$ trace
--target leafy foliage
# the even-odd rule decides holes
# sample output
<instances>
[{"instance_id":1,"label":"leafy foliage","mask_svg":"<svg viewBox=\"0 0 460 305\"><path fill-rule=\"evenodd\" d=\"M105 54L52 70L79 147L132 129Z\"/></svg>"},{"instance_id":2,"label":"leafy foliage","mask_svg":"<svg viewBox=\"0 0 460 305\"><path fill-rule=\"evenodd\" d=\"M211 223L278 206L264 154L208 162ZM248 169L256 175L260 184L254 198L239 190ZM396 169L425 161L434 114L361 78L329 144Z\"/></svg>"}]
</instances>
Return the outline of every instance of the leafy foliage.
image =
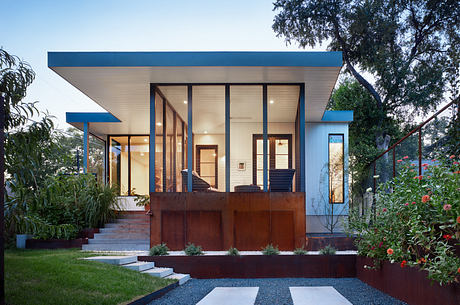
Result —
<instances>
[{"instance_id":1,"label":"leafy foliage","mask_svg":"<svg viewBox=\"0 0 460 305\"><path fill-rule=\"evenodd\" d=\"M308 251L303 248L297 248L293 251L294 255L307 255L308 253Z\"/></svg>"},{"instance_id":2,"label":"leafy foliage","mask_svg":"<svg viewBox=\"0 0 460 305\"><path fill-rule=\"evenodd\" d=\"M227 253L227 255L232 256L239 256L240 254L237 248L231 247L230 247Z\"/></svg>"},{"instance_id":3,"label":"leafy foliage","mask_svg":"<svg viewBox=\"0 0 460 305\"><path fill-rule=\"evenodd\" d=\"M187 256L192 256L203 255L202 248L201 246L196 246L192 243L188 243L184 251Z\"/></svg>"},{"instance_id":4,"label":"leafy foliage","mask_svg":"<svg viewBox=\"0 0 460 305\"><path fill-rule=\"evenodd\" d=\"M456 255L454 247L460 239L460 166L458 162L458 157L453 156L435 161L432 165L424 164L424 176L419 176L413 166L403 161L398 162L398 176L379 186L375 204L376 214L360 216L355 213L351 215L349 223L351 232L357 234L357 245L359 254L373 258L377 264L382 260L388 260L401 263L401 268L407 265L418 266L423 270L427 270L429 278L443 284L458 281L458 271L460 267L460 258Z\"/></svg>"},{"instance_id":5,"label":"leafy foliage","mask_svg":"<svg viewBox=\"0 0 460 305\"><path fill-rule=\"evenodd\" d=\"M280 253L278 246L273 246L271 243L264 248L262 250L262 254L265 255L271 256L272 255L279 255Z\"/></svg>"},{"instance_id":6,"label":"leafy foliage","mask_svg":"<svg viewBox=\"0 0 460 305\"><path fill-rule=\"evenodd\" d=\"M330 245L326 245L325 247L319 250L319 253L322 255L335 255L337 250L333 247Z\"/></svg>"},{"instance_id":7,"label":"leafy foliage","mask_svg":"<svg viewBox=\"0 0 460 305\"><path fill-rule=\"evenodd\" d=\"M149 255L152 256L159 256L168 255L169 248L167 247L166 243L162 243L157 245L156 245L151 248L149 252Z\"/></svg>"}]
</instances>

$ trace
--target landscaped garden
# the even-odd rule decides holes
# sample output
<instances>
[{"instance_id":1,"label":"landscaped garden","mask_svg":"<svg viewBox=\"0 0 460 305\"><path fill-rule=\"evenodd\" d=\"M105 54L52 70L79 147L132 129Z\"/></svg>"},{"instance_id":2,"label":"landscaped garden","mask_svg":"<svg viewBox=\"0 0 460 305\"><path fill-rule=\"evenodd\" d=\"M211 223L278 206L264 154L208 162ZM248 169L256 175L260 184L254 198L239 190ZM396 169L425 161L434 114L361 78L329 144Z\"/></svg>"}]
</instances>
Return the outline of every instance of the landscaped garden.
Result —
<instances>
[{"instance_id":1,"label":"landscaped garden","mask_svg":"<svg viewBox=\"0 0 460 305\"><path fill-rule=\"evenodd\" d=\"M6 304L115 304L126 303L169 285L175 281L155 277L117 266L83 260L81 259L92 255L88 253L83 253L75 248L67 250L6 250L5 255Z\"/></svg>"}]
</instances>

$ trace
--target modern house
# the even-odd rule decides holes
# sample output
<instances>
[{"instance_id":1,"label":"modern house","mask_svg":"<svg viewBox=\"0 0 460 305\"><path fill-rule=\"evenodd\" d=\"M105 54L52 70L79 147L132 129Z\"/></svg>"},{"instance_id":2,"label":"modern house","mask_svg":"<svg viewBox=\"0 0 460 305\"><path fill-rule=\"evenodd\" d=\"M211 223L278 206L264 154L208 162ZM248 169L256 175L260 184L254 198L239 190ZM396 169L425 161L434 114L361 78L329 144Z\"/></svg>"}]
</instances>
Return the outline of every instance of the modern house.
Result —
<instances>
[{"instance_id":1,"label":"modern house","mask_svg":"<svg viewBox=\"0 0 460 305\"><path fill-rule=\"evenodd\" d=\"M106 149L103 179L117 187L125 210L138 210L133 201L134 195L150 195L150 244L166 242L171 249L181 249L188 241L203 245L204 249L219 250L235 246L239 249L257 249L269 243L278 244L281 249L291 249L305 244L305 233L323 232L332 212L340 218L348 215L348 125L353 119L352 111L325 111L327 104L342 66L342 52L48 52L48 67L108 111L103 113L67 113L67 122L84 131L84 169L89 172L88 136L93 136L104 142Z\"/></svg>"}]
</instances>

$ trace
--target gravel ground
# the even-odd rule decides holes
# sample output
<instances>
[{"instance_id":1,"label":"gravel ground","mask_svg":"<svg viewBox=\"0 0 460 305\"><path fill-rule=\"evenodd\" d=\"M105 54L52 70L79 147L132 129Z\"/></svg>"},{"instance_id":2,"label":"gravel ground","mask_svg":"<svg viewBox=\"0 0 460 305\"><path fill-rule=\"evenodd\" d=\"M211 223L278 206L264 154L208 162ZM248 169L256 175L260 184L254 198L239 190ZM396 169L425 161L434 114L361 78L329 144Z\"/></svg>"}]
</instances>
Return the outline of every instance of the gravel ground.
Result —
<instances>
[{"instance_id":1,"label":"gravel ground","mask_svg":"<svg viewBox=\"0 0 460 305\"><path fill-rule=\"evenodd\" d=\"M157 304L166 305L186 305L195 304L208 294L214 287L260 287L255 304L262 305L284 305L293 304L290 294L289 287L298 286L332 286L345 297L354 305L385 305L406 304L380 291L369 286L356 278L276 278L272 279L194 279L168 293L159 299L152 301L151 305Z\"/></svg>"}]
</instances>

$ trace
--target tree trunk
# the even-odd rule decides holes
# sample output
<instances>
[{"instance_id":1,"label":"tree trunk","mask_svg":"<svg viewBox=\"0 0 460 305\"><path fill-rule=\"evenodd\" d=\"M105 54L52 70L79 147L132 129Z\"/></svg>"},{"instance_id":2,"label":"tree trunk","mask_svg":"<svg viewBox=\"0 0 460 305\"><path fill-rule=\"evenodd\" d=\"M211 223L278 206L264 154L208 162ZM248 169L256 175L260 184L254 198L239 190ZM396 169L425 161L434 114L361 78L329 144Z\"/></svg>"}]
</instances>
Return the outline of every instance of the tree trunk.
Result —
<instances>
[{"instance_id":1,"label":"tree trunk","mask_svg":"<svg viewBox=\"0 0 460 305\"><path fill-rule=\"evenodd\" d=\"M5 190L4 175L4 139L5 115L4 102L4 98L0 91L0 180L1 184L0 189L0 304L3 305L5 304L5 292L4 269L4 194Z\"/></svg>"}]
</instances>

